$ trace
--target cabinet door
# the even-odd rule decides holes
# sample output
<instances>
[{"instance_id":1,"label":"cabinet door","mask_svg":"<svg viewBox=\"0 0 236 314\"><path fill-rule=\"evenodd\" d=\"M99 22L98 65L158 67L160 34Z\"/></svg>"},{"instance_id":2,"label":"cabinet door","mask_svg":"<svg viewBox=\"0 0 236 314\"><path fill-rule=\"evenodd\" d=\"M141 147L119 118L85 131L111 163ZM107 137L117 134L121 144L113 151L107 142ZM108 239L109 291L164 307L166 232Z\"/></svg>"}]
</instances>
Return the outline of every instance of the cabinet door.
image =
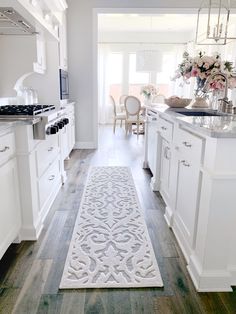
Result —
<instances>
[{"instance_id":1,"label":"cabinet door","mask_svg":"<svg viewBox=\"0 0 236 314\"><path fill-rule=\"evenodd\" d=\"M194 244L194 240L195 230L197 222L198 208L198 204L200 180L200 172L199 165L191 163L191 161L180 158L178 164L178 178L177 187L176 210L176 215L175 219L179 229L180 229L183 237L187 243L188 247L192 247Z\"/></svg>"},{"instance_id":2,"label":"cabinet door","mask_svg":"<svg viewBox=\"0 0 236 314\"><path fill-rule=\"evenodd\" d=\"M161 142L161 162L160 181L160 191L165 201L167 202L169 198L170 179L170 175L171 155L171 151L169 143L164 139L162 137Z\"/></svg>"},{"instance_id":3,"label":"cabinet door","mask_svg":"<svg viewBox=\"0 0 236 314\"><path fill-rule=\"evenodd\" d=\"M44 37L40 35L37 35L36 43L37 49L37 62L36 62L33 64L34 68L34 72L42 74L44 74L46 69L46 43Z\"/></svg>"},{"instance_id":4,"label":"cabinet door","mask_svg":"<svg viewBox=\"0 0 236 314\"><path fill-rule=\"evenodd\" d=\"M0 210L0 260L9 246L15 239L19 233L21 222L21 218L19 197L19 193L18 180L17 172L16 159L12 159L0 168L0 197L1 201Z\"/></svg>"},{"instance_id":5,"label":"cabinet door","mask_svg":"<svg viewBox=\"0 0 236 314\"><path fill-rule=\"evenodd\" d=\"M150 121L148 125L148 164L151 171L153 175L155 175L156 159L157 141L157 122L155 121Z\"/></svg>"},{"instance_id":6,"label":"cabinet door","mask_svg":"<svg viewBox=\"0 0 236 314\"><path fill-rule=\"evenodd\" d=\"M59 27L59 41L60 39L59 46L60 66L61 69L67 70L68 66L67 53L67 38L66 21L66 16L64 12L62 18L62 23Z\"/></svg>"}]
</instances>

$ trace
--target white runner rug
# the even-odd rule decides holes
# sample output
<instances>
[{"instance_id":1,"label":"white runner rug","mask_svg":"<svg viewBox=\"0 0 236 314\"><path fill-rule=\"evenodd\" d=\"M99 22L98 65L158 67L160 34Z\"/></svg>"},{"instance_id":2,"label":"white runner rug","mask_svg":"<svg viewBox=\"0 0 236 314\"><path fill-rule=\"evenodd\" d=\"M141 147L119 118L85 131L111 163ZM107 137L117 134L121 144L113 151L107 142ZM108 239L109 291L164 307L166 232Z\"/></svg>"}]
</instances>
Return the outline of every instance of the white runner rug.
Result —
<instances>
[{"instance_id":1,"label":"white runner rug","mask_svg":"<svg viewBox=\"0 0 236 314\"><path fill-rule=\"evenodd\" d=\"M70 289L77 288L95 288L162 287L163 284L153 249L139 202L131 173L128 167L93 167L90 172L85 188L68 253L60 286L62 289L66 288Z\"/></svg>"}]
</instances>

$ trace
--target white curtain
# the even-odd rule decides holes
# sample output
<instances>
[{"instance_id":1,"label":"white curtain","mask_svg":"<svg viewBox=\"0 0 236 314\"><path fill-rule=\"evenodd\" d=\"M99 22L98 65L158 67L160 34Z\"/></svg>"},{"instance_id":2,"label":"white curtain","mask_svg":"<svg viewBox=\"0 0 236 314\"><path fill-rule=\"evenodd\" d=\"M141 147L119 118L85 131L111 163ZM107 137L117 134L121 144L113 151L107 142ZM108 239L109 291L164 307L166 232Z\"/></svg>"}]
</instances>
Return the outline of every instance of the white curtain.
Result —
<instances>
[{"instance_id":1,"label":"white curtain","mask_svg":"<svg viewBox=\"0 0 236 314\"><path fill-rule=\"evenodd\" d=\"M112 111L113 109L109 101L109 56L111 53L111 51L108 45L99 44L98 47L98 123L100 124L104 124L111 123L112 121Z\"/></svg>"}]
</instances>

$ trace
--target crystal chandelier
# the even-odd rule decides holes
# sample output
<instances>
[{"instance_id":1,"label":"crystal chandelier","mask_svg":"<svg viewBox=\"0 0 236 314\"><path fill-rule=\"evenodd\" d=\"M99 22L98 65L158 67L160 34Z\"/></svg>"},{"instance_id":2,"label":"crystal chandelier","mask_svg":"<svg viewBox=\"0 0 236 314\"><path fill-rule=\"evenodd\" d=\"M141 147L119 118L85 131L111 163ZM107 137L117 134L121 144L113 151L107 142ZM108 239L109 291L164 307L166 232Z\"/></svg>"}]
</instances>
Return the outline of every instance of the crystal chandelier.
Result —
<instances>
[{"instance_id":1,"label":"crystal chandelier","mask_svg":"<svg viewBox=\"0 0 236 314\"><path fill-rule=\"evenodd\" d=\"M195 43L199 45L226 45L227 41L232 39L236 39L235 35L230 28L234 27L234 23L230 24L230 0L203 0L199 9L198 10L196 37Z\"/></svg>"}]
</instances>

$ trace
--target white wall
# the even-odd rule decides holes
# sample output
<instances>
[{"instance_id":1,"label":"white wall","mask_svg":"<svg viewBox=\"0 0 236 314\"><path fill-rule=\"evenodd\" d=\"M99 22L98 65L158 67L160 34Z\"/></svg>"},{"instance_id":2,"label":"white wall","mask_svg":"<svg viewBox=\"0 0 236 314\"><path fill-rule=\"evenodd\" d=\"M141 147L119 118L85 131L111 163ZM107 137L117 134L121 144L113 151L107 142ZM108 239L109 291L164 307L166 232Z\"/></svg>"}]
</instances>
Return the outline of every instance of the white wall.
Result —
<instances>
[{"instance_id":1,"label":"white wall","mask_svg":"<svg viewBox=\"0 0 236 314\"><path fill-rule=\"evenodd\" d=\"M13 88L18 78L26 73L33 72L33 62L37 61L36 40L36 36L0 36L0 71L1 75L0 82L0 98L9 97L15 97L16 93ZM54 41L47 41L46 45L47 67L46 73L42 75L36 73L27 78L24 82L25 86L31 87L37 90L39 95L39 102L44 103L52 103L59 106L60 95L59 92L59 57L58 42Z\"/></svg>"},{"instance_id":2,"label":"white wall","mask_svg":"<svg viewBox=\"0 0 236 314\"><path fill-rule=\"evenodd\" d=\"M199 8L199 0L167 0L163 1L151 0L132 0L126 1L108 0L92 0L86 1L68 0L68 41L70 88L70 93L71 99L77 101L76 110L76 138L78 147L84 147L91 148L96 147L97 143L96 120L94 115L97 115L96 109L97 101L97 95L94 94L93 83L96 84L96 77L93 76L96 71L93 55L93 37L98 35L94 34L93 15L93 9L98 8L132 8L139 8L139 13L154 13L154 8ZM130 13L137 13L138 10L130 10ZM144 11L148 8L152 8L149 11ZM189 11L197 12L197 9ZM179 9L179 14L183 11Z\"/></svg>"},{"instance_id":3,"label":"white wall","mask_svg":"<svg viewBox=\"0 0 236 314\"><path fill-rule=\"evenodd\" d=\"M36 59L36 48L35 41L34 37L30 36L0 36L0 72L1 76L0 81L0 97L6 97L17 96L13 88L18 78L24 74L33 71L33 63Z\"/></svg>"},{"instance_id":4,"label":"white wall","mask_svg":"<svg viewBox=\"0 0 236 314\"><path fill-rule=\"evenodd\" d=\"M46 59L47 69L45 74L36 74L27 78L24 83L28 86L31 86L37 90L39 98L39 102L43 104L53 104L59 107L60 100L59 79L59 55L58 42L54 41L46 41Z\"/></svg>"},{"instance_id":5,"label":"white wall","mask_svg":"<svg viewBox=\"0 0 236 314\"><path fill-rule=\"evenodd\" d=\"M182 44L194 39L194 35L190 32L180 32L182 33L171 32L165 31L167 32L139 32L141 31L135 32L118 32L110 31L112 32L104 31L106 32L102 31L98 33L98 41L101 42L117 43L121 42L125 42L130 43L130 42L143 43L178 43L176 44L182 43Z\"/></svg>"}]
</instances>

